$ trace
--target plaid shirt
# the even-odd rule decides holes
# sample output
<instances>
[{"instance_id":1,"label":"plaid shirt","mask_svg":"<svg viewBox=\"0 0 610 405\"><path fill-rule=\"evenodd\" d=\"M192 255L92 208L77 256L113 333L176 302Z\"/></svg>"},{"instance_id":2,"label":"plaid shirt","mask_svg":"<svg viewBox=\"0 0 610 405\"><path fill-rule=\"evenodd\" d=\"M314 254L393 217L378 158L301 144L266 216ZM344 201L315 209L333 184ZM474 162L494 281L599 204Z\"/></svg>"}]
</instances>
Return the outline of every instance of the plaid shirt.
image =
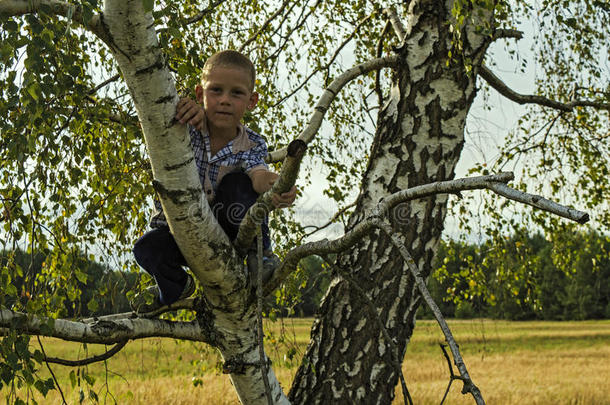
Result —
<instances>
[{"instance_id":1,"label":"plaid shirt","mask_svg":"<svg viewBox=\"0 0 610 405\"><path fill-rule=\"evenodd\" d=\"M264 139L257 133L242 125L238 128L239 134L213 156L211 156L210 138L208 132L202 133L189 125L190 142L192 146L200 180L208 201L212 201L217 187L224 175L237 170L241 170L247 173L268 168L264 160L268 152ZM159 199L155 198L155 209L149 225L153 228L168 226Z\"/></svg>"}]
</instances>

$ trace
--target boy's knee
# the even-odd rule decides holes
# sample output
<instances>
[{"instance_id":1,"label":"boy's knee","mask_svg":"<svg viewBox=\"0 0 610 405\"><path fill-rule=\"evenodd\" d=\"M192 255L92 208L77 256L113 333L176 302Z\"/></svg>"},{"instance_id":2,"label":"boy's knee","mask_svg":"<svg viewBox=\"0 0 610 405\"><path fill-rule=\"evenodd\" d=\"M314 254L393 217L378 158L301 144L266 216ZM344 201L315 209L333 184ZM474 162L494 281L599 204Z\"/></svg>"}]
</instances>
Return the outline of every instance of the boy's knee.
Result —
<instances>
[{"instance_id":1,"label":"boy's knee","mask_svg":"<svg viewBox=\"0 0 610 405\"><path fill-rule=\"evenodd\" d=\"M169 229L165 230L166 229L158 228L146 233L136 241L132 250L137 263L142 267L146 267L146 263L152 259L162 254L164 248L168 247L167 234L169 234Z\"/></svg>"},{"instance_id":2,"label":"boy's knee","mask_svg":"<svg viewBox=\"0 0 610 405\"><path fill-rule=\"evenodd\" d=\"M134 255L136 261L140 266L145 267L146 260L149 256L151 250L149 244L145 238L139 238L134 245L132 251Z\"/></svg>"},{"instance_id":3,"label":"boy's knee","mask_svg":"<svg viewBox=\"0 0 610 405\"><path fill-rule=\"evenodd\" d=\"M215 202L228 206L234 203L243 203L249 206L258 198L258 194L254 189L250 177L244 172L239 171L226 174L222 179L217 188Z\"/></svg>"}]
</instances>

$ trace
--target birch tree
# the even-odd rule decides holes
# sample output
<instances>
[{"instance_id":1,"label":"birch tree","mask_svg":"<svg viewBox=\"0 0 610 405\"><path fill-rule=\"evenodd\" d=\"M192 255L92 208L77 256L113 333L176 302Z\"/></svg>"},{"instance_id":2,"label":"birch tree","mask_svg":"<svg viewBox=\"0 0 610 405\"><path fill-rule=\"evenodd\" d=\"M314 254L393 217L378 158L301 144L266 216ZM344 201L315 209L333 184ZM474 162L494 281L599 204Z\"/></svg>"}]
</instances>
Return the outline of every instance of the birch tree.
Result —
<instances>
[{"instance_id":1,"label":"birch tree","mask_svg":"<svg viewBox=\"0 0 610 405\"><path fill-rule=\"evenodd\" d=\"M544 2L534 7L523 2L432 0L381 3L362 1L264 1L156 2L145 0L83 2L0 0L2 80L0 175L4 249L25 245L29 251L46 253L42 274L34 275L10 262L3 265L0 298L3 353L15 352L0 362L4 383L18 377L44 392L54 384L33 380L32 372L47 356L28 350L28 335L46 335L79 342L117 344L110 356L131 340L157 336L205 342L219 350L241 403L390 403L399 380L406 403L411 400L400 368L420 304L431 306L446 337L464 389L479 404L485 400L469 373L451 333L425 286L443 229L450 195L485 188L501 199L535 207L539 221L553 221L539 212L583 223L590 215L508 185L514 175L501 173L454 180L456 167L464 146L466 119L480 87L495 91L516 103L532 105L516 134L510 137L498 166L527 154L539 163L524 170L530 176L550 175L537 191L550 197L580 189L578 207L594 210L598 223L608 223L608 79L599 55L607 55L608 6L595 1ZM358 184L357 198L351 209L338 214L348 216L343 237L299 244L304 225L277 213L271 224L285 249L283 264L266 286L253 285L244 272L244 248L251 245L260 213L272 210L267 192L250 211L233 244L220 229L203 197L185 127L173 120L179 94L194 88L202 63L214 50L238 48L252 56L259 72L258 89L264 96L257 114L246 118L248 125L266 135L272 150L267 159L282 173L271 193L311 180L312 160L324 163L330 185L324 192L345 206L350 184ZM78 297L78 281L87 277L75 264L82 253L107 257L126 269L133 265L128 249L145 226L152 191L160 197L171 229L200 287L196 299L179 302L172 309L187 309L186 320L144 319L119 314L87 320L64 320L65 303ZM334 276L312 329L311 340L289 392L283 392L261 345L260 301L292 276L299 260L313 254L326 257ZM503 40L510 53L524 34L516 29L518 19L535 12L545 24L536 38L534 61L543 73L531 93L521 94L504 83L489 54L490 45ZM21 292L11 282L19 277L26 281Z\"/></svg>"}]
</instances>

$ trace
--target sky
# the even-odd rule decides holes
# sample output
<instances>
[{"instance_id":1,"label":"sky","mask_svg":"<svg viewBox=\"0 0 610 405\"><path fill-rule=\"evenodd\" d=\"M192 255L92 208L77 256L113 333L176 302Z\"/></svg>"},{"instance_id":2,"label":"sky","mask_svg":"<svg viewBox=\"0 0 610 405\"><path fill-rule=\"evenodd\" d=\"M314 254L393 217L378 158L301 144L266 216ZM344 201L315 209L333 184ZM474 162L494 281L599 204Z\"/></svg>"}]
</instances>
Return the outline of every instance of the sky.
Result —
<instances>
[{"instance_id":1,"label":"sky","mask_svg":"<svg viewBox=\"0 0 610 405\"><path fill-rule=\"evenodd\" d=\"M482 90L478 93L469 113L467 121L466 142L456 169L456 178L468 176L468 170L477 163L492 162L498 157L498 148L502 146L507 135L514 129L519 118L526 108L507 99L491 88L485 103ZM312 184L303 189L303 196L295 204L296 217L304 223L319 226L327 223L339 209L335 201L323 195L323 191L328 185L324 175L324 167L316 166L313 172L317 173ZM504 50L503 41L498 41L490 47L489 54L498 63L492 70L516 91L525 94L532 94L534 87L535 72L533 63L529 63L524 73L519 70L520 61L512 60ZM335 238L343 235L343 226L337 223L313 235L308 240L318 240L324 238ZM445 223L444 238L456 238L462 233L457 225L455 218L449 215ZM520 55L527 57L531 43L531 33L524 29L525 35L518 45ZM478 241L484 236L475 232L466 239L472 242ZM481 218L473 217L474 230L479 228ZM354 192L348 199L348 203L354 201L357 195L357 186ZM486 104L492 109L485 108ZM482 195L479 191L473 192Z\"/></svg>"}]
</instances>

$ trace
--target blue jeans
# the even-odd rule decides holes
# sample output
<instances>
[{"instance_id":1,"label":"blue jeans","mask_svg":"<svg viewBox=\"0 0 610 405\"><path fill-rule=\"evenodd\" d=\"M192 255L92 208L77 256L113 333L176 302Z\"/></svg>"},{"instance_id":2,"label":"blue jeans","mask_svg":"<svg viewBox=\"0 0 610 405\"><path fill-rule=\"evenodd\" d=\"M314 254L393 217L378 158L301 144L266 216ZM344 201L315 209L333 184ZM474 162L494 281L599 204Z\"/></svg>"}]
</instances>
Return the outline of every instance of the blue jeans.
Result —
<instances>
[{"instance_id":1,"label":"blue jeans","mask_svg":"<svg viewBox=\"0 0 610 405\"><path fill-rule=\"evenodd\" d=\"M175 240L168 227L158 227L146 233L136 241L133 251L137 263L154 278L159 289L161 302L166 305L176 302L182 293L187 281L187 274L183 268L187 263L179 249ZM215 197L211 204L211 208L220 225L232 242L236 238L240 224L247 211L254 203L258 197L258 193L253 189L251 180L248 175L243 172L234 172L224 176L217 188ZM270 248L268 221L266 217L261 226L264 250Z\"/></svg>"}]
</instances>

